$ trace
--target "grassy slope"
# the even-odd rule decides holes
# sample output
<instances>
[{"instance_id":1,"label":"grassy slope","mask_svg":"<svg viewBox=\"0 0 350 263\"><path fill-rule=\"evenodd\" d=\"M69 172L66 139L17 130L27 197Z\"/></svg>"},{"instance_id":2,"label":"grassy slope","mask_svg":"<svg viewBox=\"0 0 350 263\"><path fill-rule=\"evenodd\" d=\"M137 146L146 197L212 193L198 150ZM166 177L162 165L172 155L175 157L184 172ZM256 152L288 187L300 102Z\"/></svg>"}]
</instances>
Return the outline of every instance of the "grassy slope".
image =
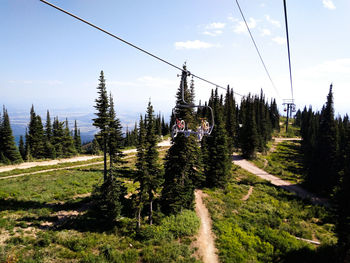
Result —
<instances>
[{"instance_id":1,"label":"grassy slope","mask_svg":"<svg viewBox=\"0 0 350 263\"><path fill-rule=\"evenodd\" d=\"M336 240L333 230L334 226L328 212L325 208L313 206L285 191L277 188L249 173L236 167L231 181L225 190L215 189L206 191L209 195L206 202L212 217L214 231L217 237L217 244L221 262L282 262L302 251L301 255L315 256L315 247L303 241L298 240L294 237L318 240L325 246L334 244ZM250 186L254 187L251 195L247 201L241 201L242 197L246 195Z\"/></svg>"},{"instance_id":2,"label":"grassy slope","mask_svg":"<svg viewBox=\"0 0 350 263\"><path fill-rule=\"evenodd\" d=\"M88 167L50 172L37 175L32 175L0 181L0 262L132 262L161 262L197 262L192 256L193 250L189 247L199 227L199 220L193 211L184 211L178 216L164 217L154 216L158 224L151 226L145 225L139 233L135 232L135 220L125 217L120 219L116 228L107 231L103 229L84 212L84 207L88 206L91 197L82 195L92 191L93 185L100 182L102 176L101 165L92 165ZM135 191L136 187L132 182L132 169L125 168L124 172L125 178L123 179L129 191ZM131 166L135 162L131 161Z\"/></svg>"},{"instance_id":3,"label":"grassy slope","mask_svg":"<svg viewBox=\"0 0 350 263\"><path fill-rule=\"evenodd\" d=\"M275 175L285 180L287 180L293 183L303 183L304 181L303 163L301 150L300 141L286 141L278 144L273 152L269 152L265 155L258 155L257 159L253 160L253 163L270 174Z\"/></svg>"}]
</instances>

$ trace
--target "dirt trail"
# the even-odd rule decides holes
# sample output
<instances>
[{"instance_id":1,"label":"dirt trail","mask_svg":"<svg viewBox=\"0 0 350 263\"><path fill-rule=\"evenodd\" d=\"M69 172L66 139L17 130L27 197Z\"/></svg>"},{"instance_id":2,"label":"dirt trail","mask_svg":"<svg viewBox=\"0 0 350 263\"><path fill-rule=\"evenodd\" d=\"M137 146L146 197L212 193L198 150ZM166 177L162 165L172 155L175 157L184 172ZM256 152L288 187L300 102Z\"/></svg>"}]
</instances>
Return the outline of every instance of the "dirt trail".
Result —
<instances>
[{"instance_id":1,"label":"dirt trail","mask_svg":"<svg viewBox=\"0 0 350 263\"><path fill-rule=\"evenodd\" d=\"M248 200L253 191L253 188L255 187L251 186L250 187L247 194L243 197L242 198L241 200L244 201Z\"/></svg>"},{"instance_id":2,"label":"dirt trail","mask_svg":"<svg viewBox=\"0 0 350 263\"><path fill-rule=\"evenodd\" d=\"M298 185L290 183L270 174L259 168L255 166L255 165L244 159L242 157L235 153L233 156L233 162L237 165L251 173L259 177L272 183L273 185L278 186L290 192L292 192L304 199L310 199L313 204L328 206L330 206L330 205L326 199L323 199L318 197L304 189Z\"/></svg>"},{"instance_id":3,"label":"dirt trail","mask_svg":"<svg viewBox=\"0 0 350 263\"><path fill-rule=\"evenodd\" d=\"M200 227L195 246L198 247L198 252L204 263L219 263L219 259L216 253L215 242L215 238L212 232L211 227L212 223L209 214L208 210L204 204L202 199L205 194L200 190L196 190L195 193L196 209L196 213L199 218L201 222Z\"/></svg>"},{"instance_id":4,"label":"dirt trail","mask_svg":"<svg viewBox=\"0 0 350 263\"><path fill-rule=\"evenodd\" d=\"M16 169L26 169L39 166L44 166L55 165L63 163L76 162L81 161L85 161L98 158L103 156L77 156L77 157L62 159L58 159L46 161L32 162L27 162L16 165L12 165L4 166L0 167L0 172L4 172L9 171Z\"/></svg>"},{"instance_id":5,"label":"dirt trail","mask_svg":"<svg viewBox=\"0 0 350 263\"><path fill-rule=\"evenodd\" d=\"M68 163L72 162L85 161L102 157L103 156L79 156L75 157L66 159L59 159L47 161L37 162L28 162L17 165L12 165L0 167L0 173L3 172L10 171L16 169L26 169L39 166L46 166L55 165L63 163ZM92 162L87 164L75 165L67 167L63 167L43 170L34 172L18 174L4 177L0 177L0 180L5 179L13 178L28 175L38 174L48 172L76 168L99 164L103 164L103 160L98 162ZM158 145L160 147L164 147L171 146L171 142L169 138L168 140L161 141ZM123 151L124 154L135 153L138 151L135 149L131 149ZM124 159L131 159L130 155Z\"/></svg>"}]
</instances>

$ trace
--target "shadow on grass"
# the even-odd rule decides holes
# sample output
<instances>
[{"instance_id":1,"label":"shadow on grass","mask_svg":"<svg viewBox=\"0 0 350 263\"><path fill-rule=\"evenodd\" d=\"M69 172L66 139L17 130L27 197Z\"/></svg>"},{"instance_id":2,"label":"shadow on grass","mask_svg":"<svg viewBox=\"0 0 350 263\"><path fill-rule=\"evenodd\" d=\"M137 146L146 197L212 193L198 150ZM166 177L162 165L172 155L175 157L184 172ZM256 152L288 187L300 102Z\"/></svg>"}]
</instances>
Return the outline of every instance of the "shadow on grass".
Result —
<instances>
[{"instance_id":1,"label":"shadow on grass","mask_svg":"<svg viewBox=\"0 0 350 263\"><path fill-rule=\"evenodd\" d=\"M118 224L103 220L101 216L93 210L93 202L92 197L87 197L80 200L76 200L64 203L49 203L34 201L28 201L12 199L0 199L0 210L7 210L15 212L24 210L29 212L26 216L15 218L14 226L24 228L30 226L45 230L76 230L80 232L104 232L112 229ZM126 200L123 204L124 209L121 214L125 215L130 214L131 200Z\"/></svg>"},{"instance_id":2,"label":"shadow on grass","mask_svg":"<svg viewBox=\"0 0 350 263\"><path fill-rule=\"evenodd\" d=\"M294 262L303 263L327 263L332 262L334 263L341 262L336 246L322 246L318 248L314 250L313 250L307 247L302 248L298 250L289 251L289 252L284 255L282 255L278 261L278 262L289 263L296 263Z\"/></svg>"}]
</instances>

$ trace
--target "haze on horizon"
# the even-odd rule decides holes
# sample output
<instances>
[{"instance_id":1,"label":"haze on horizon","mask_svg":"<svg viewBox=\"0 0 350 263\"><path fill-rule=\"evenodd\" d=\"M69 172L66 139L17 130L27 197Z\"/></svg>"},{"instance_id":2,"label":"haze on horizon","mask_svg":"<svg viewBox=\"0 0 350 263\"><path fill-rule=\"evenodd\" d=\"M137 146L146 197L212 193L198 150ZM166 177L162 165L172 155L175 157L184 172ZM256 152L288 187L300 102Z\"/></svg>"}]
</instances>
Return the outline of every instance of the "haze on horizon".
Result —
<instances>
[{"instance_id":1,"label":"haze on horizon","mask_svg":"<svg viewBox=\"0 0 350 263\"><path fill-rule=\"evenodd\" d=\"M168 116L175 102L175 96L180 80L177 76L179 72L59 12L37 0L5 0L0 2L0 15L5 23L0 24L0 33L4 37L0 44L1 69L0 74L0 103L9 108L9 112L28 111L33 103L38 111L86 112L92 114L99 74L102 69L107 80L107 89L113 93L118 114L136 118L144 111L150 97L156 110ZM170 2L157 0L152 2L136 1L121 2L108 0L96 1L65 1L51 0L52 3L72 12L121 37L179 66L186 62L190 71L224 86L229 85L237 92L244 94L257 93L262 89L269 98L276 97L281 110L282 99L290 98L290 89L282 1L260 0L252 2L241 1L241 6L280 95L276 94L263 69L235 5L233 1L223 0L219 2L194 0ZM294 84L294 92L297 108L312 105L315 110L320 110L327 96L329 85L333 82L336 113L344 114L350 111L348 102L350 77L349 33L350 23L350 1L315 0L303 2L287 1ZM212 86L195 79L197 100L207 100Z\"/></svg>"}]
</instances>

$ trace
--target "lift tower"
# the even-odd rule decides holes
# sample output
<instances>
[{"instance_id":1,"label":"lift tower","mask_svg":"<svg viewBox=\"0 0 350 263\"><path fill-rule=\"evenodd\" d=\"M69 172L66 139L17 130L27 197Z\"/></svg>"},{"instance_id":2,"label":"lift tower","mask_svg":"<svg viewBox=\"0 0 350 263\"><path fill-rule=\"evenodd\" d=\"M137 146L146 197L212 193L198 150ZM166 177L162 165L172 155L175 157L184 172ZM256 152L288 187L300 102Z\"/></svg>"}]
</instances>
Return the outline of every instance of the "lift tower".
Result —
<instances>
[{"instance_id":1,"label":"lift tower","mask_svg":"<svg viewBox=\"0 0 350 263\"><path fill-rule=\"evenodd\" d=\"M294 99L285 99L282 101L284 101L282 105L285 107L284 110L284 112L285 110L287 114L286 125L286 134L288 131L288 127L289 117L292 117L292 112L295 112L296 111L294 101Z\"/></svg>"}]
</instances>

